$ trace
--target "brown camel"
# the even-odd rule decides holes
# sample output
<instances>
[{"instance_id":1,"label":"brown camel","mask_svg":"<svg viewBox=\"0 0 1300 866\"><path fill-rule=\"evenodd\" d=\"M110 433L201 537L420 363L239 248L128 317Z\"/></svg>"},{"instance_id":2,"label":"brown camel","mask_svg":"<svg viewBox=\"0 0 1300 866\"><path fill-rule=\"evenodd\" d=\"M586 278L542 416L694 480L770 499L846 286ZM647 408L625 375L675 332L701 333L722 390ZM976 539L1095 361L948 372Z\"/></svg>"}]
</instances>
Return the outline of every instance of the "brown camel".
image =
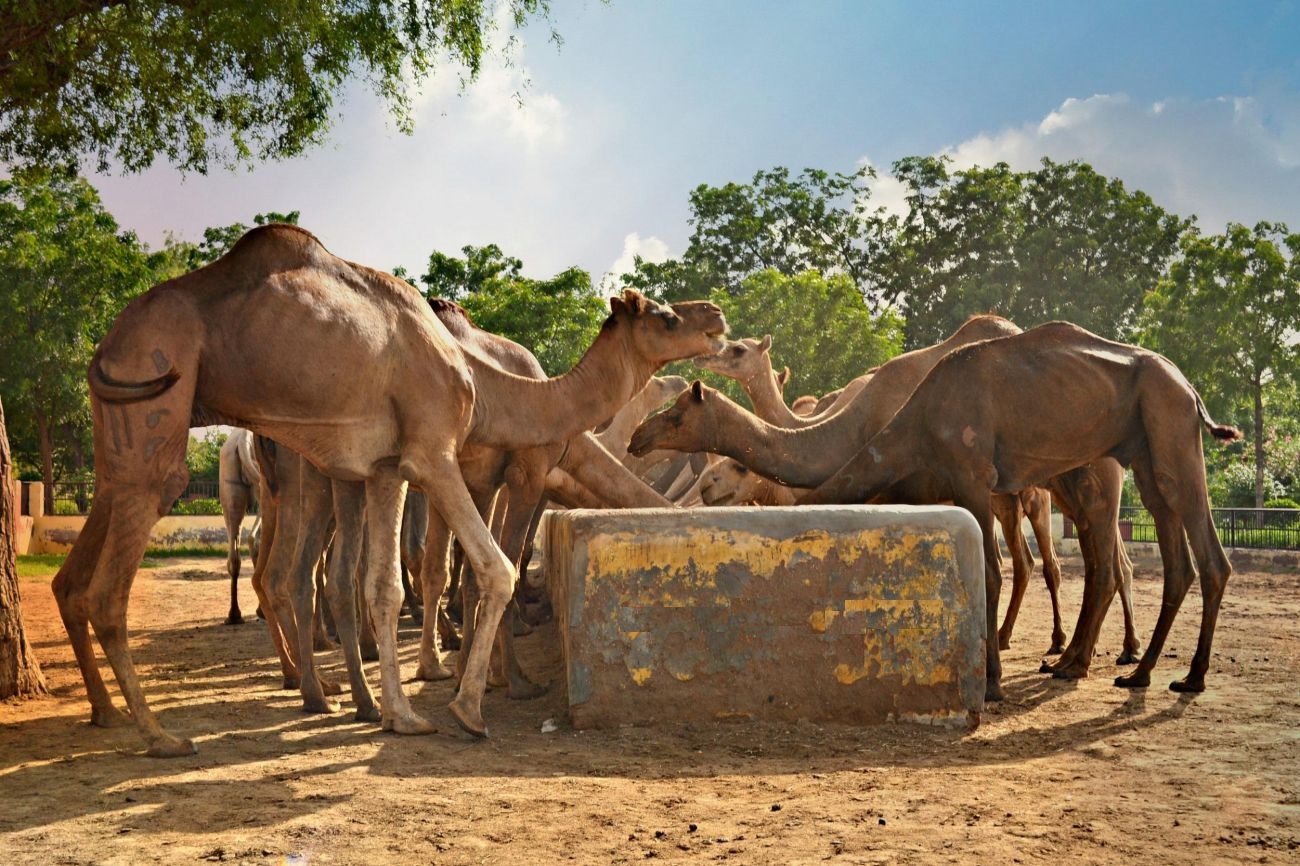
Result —
<instances>
[{"instance_id":1,"label":"brown camel","mask_svg":"<svg viewBox=\"0 0 1300 866\"><path fill-rule=\"evenodd\" d=\"M92 624L152 756L191 754L194 744L163 731L147 704L127 646L126 609L130 586L153 525L186 486L185 448L189 427L222 422L248 428L296 450L333 479L364 482L368 535L365 591L380 643L383 727L403 733L429 733L434 727L415 713L402 689L396 649L396 623L400 600L397 533L407 482L417 485L456 534L486 591L478 626L492 634L511 596L516 574L485 526L460 473L457 456L466 441L518 449L564 441L609 417L608 406L627 401L664 362L717 351L726 324L717 306L702 302L663 306L630 292L611 300L612 314L582 362L567 375L542 383L507 374L459 347L419 294L396 277L336 258L304 229L277 225L254 228L212 265L155 287L127 305L95 353L90 370L98 492L85 528L52 584L87 688L95 724L123 724L129 720L114 706L98 670L88 628ZM463 729L485 735L480 709L490 645L475 645L451 711Z\"/></svg>"},{"instance_id":2,"label":"brown camel","mask_svg":"<svg viewBox=\"0 0 1300 866\"><path fill-rule=\"evenodd\" d=\"M656 376L601 429L594 434L603 447L620 460L626 455L628 443L634 430L648 414L676 397L687 388L689 383L682 376Z\"/></svg>"},{"instance_id":3,"label":"brown camel","mask_svg":"<svg viewBox=\"0 0 1300 866\"><path fill-rule=\"evenodd\" d=\"M228 546L227 570L230 577L230 608L225 623L230 624L243 624L243 619L238 600L238 580L241 569L241 524L251 505L258 501L260 474L253 451L253 433L238 428L233 430L221 447L219 454L219 476L218 495L227 532Z\"/></svg>"},{"instance_id":4,"label":"brown camel","mask_svg":"<svg viewBox=\"0 0 1300 866\"><path fill-rule=\"evenodd\" d=\"M772 374L769 354L771 339L730 341L716 357L695 360L697 364L737 379L750 395L759 419L785 429L806 429L846 411L855 412L846 420L852 425L829 428L842 437L826 459L847 460L907 399L913 389L940 358L953 349L978 340L1020 332L1014 324L995 316L973 317L941 344L900 356L858 378L841 390L842 397L822 415L800 419L797 425L787 426L782 419L790 417L778 393L774 399L757 394L753 382L771 380ZM998 636L1003 649L1008 645L1023 594L1033 570L1033 558L1022 531L1021 518L1028 515L1043 557L1044 577L1052 603L1054 624L1048 654L1061 653L1065 642L1059 605L1060 568L1050 537L1050 501L1046 491L1026 491L1018 497L997 498L992 505L1004 531L1013 566L1013 602Z\"/></svg>"},{"instance_id":5,"label":"brown camel","mask_svg":"<svg viewBox=\"0 0 1300 866\"><path fill-rule=\"evenodd\" d=\"M772 338L766 334L761 340L751 338L728 340L722 351L716 355L695 359L696 366L736 380L746 392L757 415L770 423L784 428L797 429L817 423L848 406L875 372L871 370L821 400L812 397L814 408L801 412L785 405L782 392L791 375L788 366L779 374L774 371L769 354Z\"/></svg>"},{"instance_id":6,"label":"brown camel","mask_svg":"<svg viewBox=\"0 0 1300 866\"><path fill-rule=\"evenodd\" d=\"M1131 466L1142 500L1155 519L1165 575L1162 608L1150 642L1134 673L1115 680L1122 687L1146 687L1189 585L1199 572L1204 607L1197 647L1188 676L1169 685L1176 692L1203 691L1218 611L1231 568L1215 531L1206 488L1201 438L1203 429L1222 442L1241 438L1239 430L1212 422L1199 395L1172 362L1148 350L1106 340L1069 323L1055 322L1016 335L960 348L937 364L897 415L832 477L802 500L810 503L864 501L886 492L904 501L945 497L972 512L984 532L990 635L994 626L1000 584L991 532L990 494L1017 492L1106 457ZM1000 673L996 652L990 651L989 685L995 693Z\"/></svg>"},{"instance_id":7,"label":"brown camel","mask_svg":"<svg viewBox=\"0 0 1300 866\"><path fill-rule=\"evenodd\" d=\"M508 559L518 568L530 528L545 491L546 478L551 469L562 468L587 486L629 505L657 508L671 505L634 477L585 430L566 442L512 452L490 446L466 445L457 458L471 495L485 519L498 499L499 541ZM476 327L462 307L442 299L432 299L429 304L437 317L461 346L500 369L530 379L545 379L545 373L532 353L519 344ZM430 514L428 552L434 559L424 573L425 604L437 603L449 582L446 557L450 534L446 525L434 514ZM509 683L510 697L533 698L544 691L522 673L513 650L513 628L496 631ZM422 628L420 660L416 678L437 680L452 675L441 662L436 628ZM457 672L463 674L466 657L472 653L477 617L466 617ZM476 581L462 583L467 610L475 610L478 596ZM615 416L624 404L612 401L606 406L607 417ZM618 363L616 356L608 356L605 363ZM597 376L600 368L588 366Z\"/></svg>"}]
</instances>

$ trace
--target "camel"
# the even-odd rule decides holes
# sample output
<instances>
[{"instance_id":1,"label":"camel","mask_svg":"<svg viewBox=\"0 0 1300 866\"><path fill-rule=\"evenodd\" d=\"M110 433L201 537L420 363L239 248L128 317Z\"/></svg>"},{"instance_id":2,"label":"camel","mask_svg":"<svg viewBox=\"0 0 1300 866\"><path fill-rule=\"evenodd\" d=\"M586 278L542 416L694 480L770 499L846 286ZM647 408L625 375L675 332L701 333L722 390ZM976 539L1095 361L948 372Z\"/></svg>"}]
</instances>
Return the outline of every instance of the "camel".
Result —
<instances>
[{"instance_id":1,"label":"camel","mask_svg":"<svg viewBox=\"0 0 1300 866\"><path fill-rule=\"evenodd\" d=\"M990 635L994 626L1000 582L994 554L989 495L1022 490L1106 457L1131 468L1144 504L1155 520L1164 573L1162 606L1153 635L1135 671L1114 680L1119 687L1146 687L1190 583L1199 574L1203 603L1197 647L1187 676L1169 684L1175 693L1203 692L1218 612L1231 567L1219 541L1210 512L1201 439L1203 429L1220 442L1242 438L1238 429L1214 423L1197 391L1168 359L1146 349L1106 340L1067 322L1052 322L1019 334L960 348L939 362L896 415L826 482L800 500L809 503L865 501L887 491L904 500L947 498L971 512L984 532ZM995 686L1000 675L996 653L989 653L988 683ZM1101 525L1102 539L1113 527Z\"/></svg>"},{"instance_id":2,"label":"camel","mask_svg":"<svg viewBox=\"0 0 1300 866\"><path fill-rule=\"evenodd\" d=\"M781 374L774 372L769 353L773 338L766 334L761 340L750 338L729 341L717 355L695 359L696 366L736 380L745 391L757 415L773 425L791 429L806 427L824 420L849 405L874 374L874 368L821 400L816 400L812 411L799 412L785 405L782 392L790 377L790 371L787 366Z\"/></svg>"},{"instance_id":3,"label":"camel","mask_svg":"<svg viewBox=\"0 0 1300 866\"><path fill-rule=\"evenodd\" d=\"M234 429L222 445L219 454L219 498L228 538L227 570L230 577L230 609L225 623L234 625L244 623L238 600L238 580L241 568L241 523L251 504L258 502L260 474L253 451L253 436L248 430Z\"/></svg>"},{"instance_id":4,"label":"camel","mask_svg":"<svg viewBox=\"0 0 1300 866\"><path fill-rule=\"evenodd\" d=\"M613 455L621 459L626 455L628 443L635 428L648 414L676 397L688 387L688 383L682 376L656 376L630 401L618 411L603 429L598 429L594 434L601 445Z\"/></svg>"},{"instance_id":5,"label":"camel","mask_svg":"<svg viewBox=\"0 0 1300 866\"><path fill-rule=\"evenodd\" d=\"M1004 319L991 316L973 317L945 341L932 347L898 356L882 368L878 367L852 381L840 392L841 396L823 414L799 419L791 426L785 422L791 415L778 394L767 393L754 383L770 382L773 375L769 354L772 338L730 340L717 356L695 360L697 365L736 379L748 393L759 419L785 429L805 429L848 409L861 394L868 403L857 403L858 410L870 411L869 419L852 434L857 438L843 440L836 454L846 460L852 454L850 441L860 446L904 403L917 383L948 350L977 340L1018 332L1019 328ZM1008 648L1014 624L1033 566L1033 559L1021 527L1021 517L1028 516L1043 558L1045 580L1052 603L1054 624L1048 654L1061 653L1065 643L1059 604L1060 568L1050 536L1050 500L1046 491L1026 491L1017 497L998 498L993 504L1004 532L1013 564L1014 588L1011 606L998 636L1002 649ZM714 485L714 496L724 497L720 481ZM773 491L764 491L768 499L773 499Z\"/></svg>"},{"instance_id":6,"label":"camel","mask_svg":"<svg viewBox=\"0 0 1300 866\"><path fill-rule=\"evenodd\" d=\"M708 506L759 505L794 505L799 493L807 490L778 484L749 469L746 465L728 456L716 463L703 474L700 492L703 503Z\"/></svg>"},{"instance_id":7,"label":"camel","mask_svg":"<svg viewBox=\"0 0 1300 866\"><path fill-rule=\"evenodd\" d=\"M515 569L491 537L462 477L456 458L465 442L520 449L564 441L606 419L666 362L718 351L727 326L719 308L705 301L663 306L631 291L610 300L612 313L581 362L566 375L543 383L507 374L460 347L414 289L396 277L337 258L304 229L277 224L251 229L224 256L207 266L154 287L126 306L92 357L89 375L94 424L97 494L84 530L52 584L86 687L95 725L135 724L154 757L193 754L193 743L163 730L147 703L127 645L126 610L129 590L152 526L185 488L188 427L222 423L245 427L297 451L331 479L364 483L368 562L364 585L380 648L382 726L402 734L430 733L435 727L415 713L402 689L395 641L401 586L397 568L399 520L408 482L426 491L432 507L456 533L484 591L478 626L492 635L515 586ZM488 663L488 641L474 645L450 712L460 726L476 736L487 735L480 710ZM97 667L89 632L92 624L128 704L129 718L114 706Z\"/></svg>"},{"instance_id":8,"label":"camel","mask_svg":"<svg viewBox=\"0 0 1300 866\"><path fill-rule=\"evenodd\" d=\"M510 453L490 446L467 445L457 457L469 490L485 518L497 498L500 546L513 564L519 567L530 528L535 527L535 516L543 498L548 472L558 468L569 472L577 481L615 504L648 507L666 507L672 504L640 483L586 430L564 442ZM486 359L497 368L530 379L545 379L545 374L536 358L524 346L476 327L464 309L450 301L430 299L430 308L463 349ZM437 603L449 581L446 558L449 534L443 521L430 513L428 554L435 558L425 574L433 579L424 583L425 604ZM544 689L528 680L519 667L513 649L512 628L496 632L512 698L537 697ZM420 660L416 678L434 680L446 678L452 674L441 662L436 629L422 628ZM466 656L472 652L477 618L466 616L457 673L463 674ZM477 586L473 580L461 584L467 610L476 610ZM607 417L616 417L623 405L610 403Z\"/></svg>"}]
</instances>

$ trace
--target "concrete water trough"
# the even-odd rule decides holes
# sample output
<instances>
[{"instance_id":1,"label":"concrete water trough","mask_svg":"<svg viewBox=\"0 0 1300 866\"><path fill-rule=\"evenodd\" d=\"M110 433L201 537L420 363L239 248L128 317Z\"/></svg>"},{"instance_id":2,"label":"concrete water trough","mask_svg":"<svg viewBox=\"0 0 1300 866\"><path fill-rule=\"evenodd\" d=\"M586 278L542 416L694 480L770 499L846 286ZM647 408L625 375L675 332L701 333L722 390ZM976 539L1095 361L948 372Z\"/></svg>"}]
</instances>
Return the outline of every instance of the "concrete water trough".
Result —
<instances>
[{"instance_id":1,"label":"concrete water trough","mask_svg":"<svg viewBox=\"0 0 1300 866\"><path fill-rule=\"evenodd\" d=\"M985 685L985 597L980 532L969 512L953 507L818 506L814 507L578 510L550 514L545 537L546 570L562 641L571 721L578 728L737 718L865 724L901 720L972 727L978 724Z\"/></svg>"}]
</instances>

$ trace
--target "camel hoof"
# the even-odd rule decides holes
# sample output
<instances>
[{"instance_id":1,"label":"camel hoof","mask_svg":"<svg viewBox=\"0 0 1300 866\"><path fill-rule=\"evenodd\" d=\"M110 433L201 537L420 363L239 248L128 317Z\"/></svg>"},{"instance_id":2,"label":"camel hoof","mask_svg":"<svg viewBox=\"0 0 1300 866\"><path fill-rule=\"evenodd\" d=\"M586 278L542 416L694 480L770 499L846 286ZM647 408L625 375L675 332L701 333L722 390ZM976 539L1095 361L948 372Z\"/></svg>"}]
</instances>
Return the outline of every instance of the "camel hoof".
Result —
<instances>
[{"instance_id":1,"label":"camel hoof","mask_svg":"<svg viewBox=\"0 0 1300 866\"><path fill-rule=\"evenodd\" d=\"M282 690L297 691L300 686L299 678L286 676L283 680L281 688Z\"/></svg>"},{"instance_id":2,"label":"camel hoof","mask_svg":"<svg viewBox=\"0 0 1300 866\"><path fill-rule=\"evenodd\" d=\"M146 754L151 757L163 758L188 756L196 754L197 750L193 743L188 739L177 738L168 734L162 734L151 739Z\"/></svg>"},{"instance_id":3,"label":"camel hoof","mask_svg":"<svg viewBox=\"0 0 1300 866\"><path fill-rule=\"evenodd\" d=\"M386 715L381 719L381 726L383 730L405 735L422 735L434 733L438 730L433 724L411 711L407 715L394 718Z\"/></svg>"},{"instance_id":4,"label":"camel hoof","mask_svg":"<svg viewBox=\"0 0 1300 866\"><path fill-rule=\"evenodd\" d=\"M1127 665L1136 664L1139 660L1139 656L1135 650L1125 650L1115 659L1115 664L1120 665Z\"/></svg>"},{"instance_id":5,"label":"camel hoof","mask_svg":"<svg viewBox=\"0 0 1300 866\"><path fill-rule=\"evenodd\" d=\"M1148 672L1144 672L1139 670L1130 675L1117 677L1114 682L1115 686L1123 688L1147 688L1150 684L1150 676Z\"/></svg>"},{"instance_id":6,"label":"camel hoof","mask_svg":"<svg viewBox=\"0 0 1300 866\"><path fill-rule=\"evenodd\" d=\"M232 611L225 620L223 624L230 625L240 625L244 624L244 620L239 611Z\"/></svg>"},{"instance_id":7,"label":"camel hoof","mask_svg":"<svg viewBox=\"0 0 1300 866\"><path fill-rule=\"evenodd\" d=\"M1190 674L1183 679L1172 681L1169 685L1169 689L1174 692L1181 693L1200 693L1205 691L1205 685L1203 677L1195 677Z\"/></svg>"},{"instance_id":8,"label":"camel hoof","mask_svg":"<svg viewBox=\"0 0 1300 866\"><path fill-rule=\"evenodd\" d=\"M1053 679L1068 680L1076 680L1088 677L1088 670L1086 667L1073 665L1064 665L1051 670Z\"/></svg>"},{"instance_id":9,"label":"camel hoof","mask_svg":"<svg viewBox=\"0 0 1300 866\"><path fill-rule=\"evenodd\" d=\"M1009 638L1003 638L999 637L999 650L1005 651L1010 649L1010 642Z\"/></svg>"},{"instance_id":10,"label":"camel hoof","mask_svg":"<svg viewBox=\"0 0 1300 866\"><path fill-rule=\"evenodd\" d=\"M454 676L453 671L440 662L431 665L427 665L422 662L417 669L415 676L415 680L434 682L449 679Z\"/></svg>"},{"instance_id":11,"label":"camel hoof","mask_svg":"<svg viewBox=\"0 0 1300 866\"><path fill-rule=\"evenodd\" d=\"M547 687L534 683L529 680L525 679L520 682L512 682L509 687L508 694L509 698L515 700L529 700L534 699L543 695L547 692Z\"/></svg>"},{"instance_id":12,"label":"camel hoof","mask_svg":"<svg viewBox=\"0 0 1300 866\"><path fill-rule=\"evenodd\" d=\"M488 731L477 708L469 707L467 701L462 703L462 699L458 697L449 703L448 707L459 727L467 733L480 738L487 738Z\"/></svg>"},{"instance_id":13,"label":"camel hoof","mask_svg":"<svg viewBox=\"0 0 1300 866\"><path fill-rule=\"evenodd\" d=\"M1003 700L1005 696L1001 686L1000 682L987 681L986 685L985 702L999 702Z\"/></svg>"},{"instance_id":14,"label":"camel hoof","mask_svg":"<svg viewBox=\"0 0 1300 866\"><path fill-rule=\"evenodd\" d=\"M327 652L336 648L336 644L327 637L318 634L313 641L313 650L316 652Z\"/></svg>"},{"instance_id":15,"label":"camel hoof","mask_svg":"<svg viewBox=\"0 0 1300 866\"><path fill-rule=\"evenodd\" d=\"M255 613L256 613L257 618L261 620L265 620L266 618L264 613L260 606L258 606Z\"/></svg>"},{"instance_id":16,"label":"camel hoof","mask_svg":"<svg viewBox=\"0 0 1300 866\"><path fill-rule=\"evenodd\" d=\"M331 714L336 713L341 709L341 705L337 702L324 699L304 698L302 709L303 713L314 714Z\"/></svg>"},{"instance_id":17,"label":"camel hoof","mask_svg":"<svg viewBox=\"0 0 1300 866\"><path fill-rule=\"evenodd\" d=\"M1059 655L1063 653L1064 649L1063 643L1058 641L1059 642L1054 642L1044 654L1047 655Z\"/></svg>"},{"instance_id":18,"label":"camel hoof","mask_svg":"<svg viewBox=\"0 0 1300 866\"><path fill-rule=\"evenodd\" d=\"M379 653L377 647L362 647L360 651L360 656L363 661L370 662L375 662L379 661Z\"/></svg>"},{"instance_id":19,"label":"camel hoof","mask_svg":"<svg viewBox=\"0 0 1300 866\"><path fill-rule=\"evenodd\" d=\"M372 704L368 706L358 706L354 714L354 720L360 722L382 723L382 715L380 709L376 706Z\"/></svg>"},{"instance_id":20,"label":"camel hoof","mask_svg":"<svg viewBox=\"0 0 1300 866\"><path fill-rule=\"evenodd\" d=\"M439 637L441 646L444 651L458 651L461 647L461 640L459 635L453 633L451 634L440 634Z\"/></svg>"}]
</instances>

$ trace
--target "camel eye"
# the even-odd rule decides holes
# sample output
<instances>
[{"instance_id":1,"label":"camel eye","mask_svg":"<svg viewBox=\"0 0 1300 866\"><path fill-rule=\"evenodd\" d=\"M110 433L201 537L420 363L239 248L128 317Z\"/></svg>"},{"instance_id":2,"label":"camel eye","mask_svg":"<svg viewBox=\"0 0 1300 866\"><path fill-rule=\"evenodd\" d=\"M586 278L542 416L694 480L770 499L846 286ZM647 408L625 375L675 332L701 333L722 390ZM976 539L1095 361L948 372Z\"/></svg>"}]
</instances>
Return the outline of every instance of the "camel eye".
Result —
<instances>
[{"instance_id":1,"label":"camel eye","mask_svg":"<svg viewBox=\"0 0 1300 866\"><path fill-rule=\"evenodd\" d=\"M750 471L748 467L743 465L738 465L737 470L738 474L743 476L749 473Z\"/></svg>"},{"instance_id":2,"label":"camel eye","mask_svg":"<svg viewBox=\"0 0 1300 866\"><path fill-rule=\"evenodd\" d=\"M732 348L731 354L734 356L739 356L744 353L744 348L740 346L737 346Z\"/></svg>"}]
</instances>

